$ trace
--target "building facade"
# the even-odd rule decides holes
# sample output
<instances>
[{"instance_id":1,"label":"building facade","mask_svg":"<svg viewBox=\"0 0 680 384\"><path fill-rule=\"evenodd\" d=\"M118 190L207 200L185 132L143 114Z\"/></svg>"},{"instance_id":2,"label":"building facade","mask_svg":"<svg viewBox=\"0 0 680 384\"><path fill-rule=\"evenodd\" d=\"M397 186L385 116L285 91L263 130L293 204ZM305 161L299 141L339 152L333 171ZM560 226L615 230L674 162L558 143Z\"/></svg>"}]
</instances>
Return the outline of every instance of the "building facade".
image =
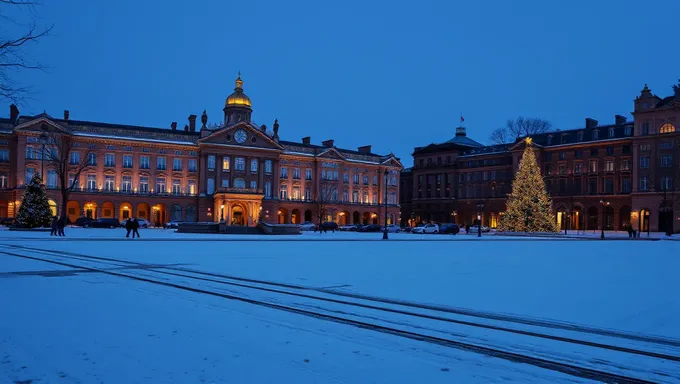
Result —
<instances>
[{"instance_id":1,"label":"building facade","mask_svg":"<svg viewBox=\"0 0 680 384\"><path fill-rule=\"evenodd\" d=\"M594 230L604 228L608 230L622 230L629 226L642 231L680 231L680 167L678 163L680 140L677 129L680 118L680 86L673 86L674 94L665 98L656 97L646 86L635 100L633 122L626 121L625 117L616 114L613 124L601 125L596 120L587 118L583 128L542 133L532 137L537 160L542 170L547 189L552 198L556 219L562 229ZM511 191L512 180L524 150L525 141L518 138L514 143L486 146L468 138L466 128L458 127L454 138L445 142L416 148L413 153L414 166L402 172L402 224L413 224L426 221L453 222L463 225L479 222L494 228L504 211L506 197ZM403 190L409 186L413 189L410 195Z\"/></svg>"},{"instance_id":2,"label":"building facade","mask_svg":"<svg viewBox=\"0 0 680 384\"><path fill-rule=\"evenodd\" d=\"M331 221L341 224L360 223L396 222L399 218L398 192L401 163L393 154L381 155L373 153L370 145L351 150L336 147L332 139L315 146L307 136L298 142L280 140L279 123L275 121L271 130L264 125L257 126L251 119L252 103L243 90L243 82L239 76L234 92L226 98L223 122L209 126L206 110L202 114L198 128L196 115L190 115L183 131L174 121L168 129L72 120L68 111L59 119L43 114L36 116L21 116L16 106L11 106L9 119L0 119L0 217L14 217L21 202L25 186L33 175L44 171L44 180L55 214L61 205L60 181L49 157L50 145L43 146L41 136L66 137L73 142L67 160L75 172L79 163L86 166L77 178L69 173L69 184L75 186L67 203L67 216L72 222L82 215L92 218L144 218L158 225L170 220L225 222L230 225L255 225L259 219L271 223L293 223Z\"/></svg>"}]
</instances>

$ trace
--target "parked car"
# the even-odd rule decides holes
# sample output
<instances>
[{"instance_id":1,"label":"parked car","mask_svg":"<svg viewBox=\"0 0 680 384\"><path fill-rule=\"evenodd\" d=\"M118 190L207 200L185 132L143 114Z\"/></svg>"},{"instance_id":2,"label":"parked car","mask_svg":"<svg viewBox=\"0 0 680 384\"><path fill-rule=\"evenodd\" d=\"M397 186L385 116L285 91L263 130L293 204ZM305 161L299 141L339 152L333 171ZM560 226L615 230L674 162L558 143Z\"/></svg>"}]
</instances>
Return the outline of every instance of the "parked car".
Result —
<instances>
[{"instance_id":1,"label":"parked car","mask_svg":"<svg viewBox=\"0 0 680 384\"><path fill-rule=\"evenodd\" d=\"M460 231L460 227L456 224L452 224L448 223L450 224L444 224L440 225L439 229L439 233L442 234L458 234Z\"/></svg>"},{"instance_id":2,"label":"parked car","mask_svg":"<svg viewBox=\"0 0 680 384\"><path fill-rule=\"evenodd\" d=\"M410 233L413 228L409 226L405 226L401 228L402 232L406 232Z\"/></svg>"},{"instance_id":3,"label":"parked car","mask_svg":"<svg viewBox=\"0 0 680 384\"><path fill-rule=\"evenodd\" d=\"M300 225L300 229L303 231L309 231L314 230L315 226L311 221L308 221Z\"/></svg>"},{"instance_id":4,"label":"parked car","mask_svg":"<svg viewBox=\"0 0 680 384\"><path fill-rule=\"evenodd\" d=\"M10 226L14 224L15 220L14 218L2 218L4 219L0 219L0 225L6 226Z\"/></svg>"},{"instance_id":5,"label":"parked car","mask_svg":"<svg viewBox=\"0 0 680 384\"><path fill-rule=\"evenodd\" d=\"M337 223L333 222L323 222L318 226L317 230L321 230L332 231L338 230L339 227Z\"/></svg>"},{"instance_id":6,"label":"parked car","mask_svg":"<svg viewBox=\"0 0 680 384\"><path fill-rule=\"evenodd\" d=\"M356 230L358 226L353 224L349 224L349 225L340 226L339 229L341 231L356 231Z\"/></svg>"},{"instance_id":7,"label":"parked car","mask_svg":"<svg viewBox=\"0 0 680 384\"><path fill-rule=\"evenodd\" d=\"M390 224L388 225L387 226L387 232L392 233L397 233L401 232L401 228L398 226L394 224ZM383 230L384 232L384 227L380 230Z\"/></svg>"},{"instance_id":8,"label":"parked car","mask_svg":"<svg viewBox=\"0 0 680 384\"><path fill-rule=\"evenodd\" d=\"M151 225L150 224L146 219L142 218L137 218L137 220L139 224L139 228L147 228ZM118 225L121 227L125 227L126 223L130 220L129 218L124 220Z\"/></svg>"},{"instance_id":9,"label":"parked car","mask_svg":"<svg viewBox=\"0 0 680 384\"><path fill-rule=\"evenodd\" d=\"M91 227L92 228L117 228L121 225L120 224L119 220L115 218L101 218L89 222L87 226Z\"/></svg>"},{"instance_id":10,"label":"parked car","mask_svg":"<svg viewBox=\"0 0 680 384\"><path fill-rule=\"evenodd\" d=\"M436 224L424 224L426 225L419 226L412 229L411 233L420 234L430 234L435 233L433 234L439 233L439 226Z\"/></svg>"},{"instance_id":11,"label":"parked car","mask_svg":"<svg viewBox=\"0 0 680 384\"><path fill-rule=\"evenodd\" d=\"M472 234L477 234L479 231L479 226L475 225L476 226L471 226L470 229L469 233ZM483 233L490 232L490 228L486 226L482 226L482 231Z\"/></svg>"},{"instance_id":12,"label":"parked car","mask_svg":"<svg viewBox=\"0 0 680 384\"><path fill-rule=\"evenodd\" d=\"M363 226L360 228L356 230L359 232L381 232L382 230L382 226L379 224L370 224L368 225Z\"/></svg>"},{"instance_id":13,"label":"parked car","mask_svg":"<svg viewBox=\"0 0 680 384\"><path fill-rule=\"evenodd\" d=\"M183 221L177 220L172 220L172 221L165 223L163 226L164 229L178 229L180 223L184 222ZM141 223L140 221L140 225L141 227ZM148 228L148 223L147 226Z\"/></svg>"},{"instance_id":14,"label":"parked car","mask_svg":"<svg viewBox=\"0 0 680 384\"><path fill-rule=\"evenodd\" d=\"M74 223L72 223L73 225L78 226L85 228L88 228L93 220L93 219L84 216L76 219Z\"/></svg>"}]
</instances>

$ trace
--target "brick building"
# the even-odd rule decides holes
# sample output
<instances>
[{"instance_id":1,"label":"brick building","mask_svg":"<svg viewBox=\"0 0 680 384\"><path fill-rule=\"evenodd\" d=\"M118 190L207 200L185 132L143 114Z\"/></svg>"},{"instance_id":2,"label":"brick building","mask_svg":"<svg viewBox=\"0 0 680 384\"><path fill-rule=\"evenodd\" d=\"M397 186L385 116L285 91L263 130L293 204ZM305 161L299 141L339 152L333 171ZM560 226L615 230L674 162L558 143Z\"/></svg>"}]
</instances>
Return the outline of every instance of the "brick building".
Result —
<instances>
[{"instance_id":1,"label":"brick building","mask_svg":"<svg viewBox=\"0 0 680 384\"><path fill-rule=\"evenodd\" d=\"M225 220L230 225L253 225L260 219L268 222L289 223L316 222L318 212L325 212L323 220L350 223L382 222L385 213L391 223L399 219L398 199L401 164L396 156L374 154L369 145L352 150L335 147L333 140L326 140L320 145L312 144L310 136L296 142L280 140L278 120L269 130L265 125L258 126L251 120L252 102L243 90L243 82L239 76L234 91L225 101L223 122L210 126L206 111L201 115L199 128L196 124L197 115L190 115L183 131L174 121L169 129L73 120L66 110L62 119L47 115L21 116L16 106L11 106L9 119L0 119L0 217L15 217L27 181L44 167L44 179L54 211L61 207L59 181L49 161L43 161L43 145L39 135L48 133L51 137L65 135L71 138L74 146L69 156L74 168L84 158L87 162L67 203L67 215L72 221L81 215L93 218L115 218L140 217L159 225L170 220L203 221ZM48 143L44 151L53 150Z\"/></svg>"},{"instance_id":2,"label":"brick building","mask_svg":"<svg viewBox=\"0 0 680 384\"><path fill-rule=\"evenodd\" d=\"M680 148L680 140L676 128L680 115L680 86L674 86L674 95L661 99L645 87L635 101L634 122L626 121L626 117L615 115L613 124L601 125L596 120L587 118L583 128L542 133L532 137L538 162L542 170L548 191L553 199L553 210L562 229L596 229L621 230L630 225L643 230L663 231L671 225L675 232L680 231L680 221L676 216L680 209L680 168L677 164ZM525 142L519 139L509 144L485 146L467 137L466 128L458 127L454 137L446 142L415 148L413 153L414 167L402 171L402 224L426 221L474 224L479 218L485 226L495 227L505 207L506 195L511 192L512 179L524 149ZM411 180L412 194L407 194L403 189L409 186L406 180Z\"/></svg>"}]
</instances>

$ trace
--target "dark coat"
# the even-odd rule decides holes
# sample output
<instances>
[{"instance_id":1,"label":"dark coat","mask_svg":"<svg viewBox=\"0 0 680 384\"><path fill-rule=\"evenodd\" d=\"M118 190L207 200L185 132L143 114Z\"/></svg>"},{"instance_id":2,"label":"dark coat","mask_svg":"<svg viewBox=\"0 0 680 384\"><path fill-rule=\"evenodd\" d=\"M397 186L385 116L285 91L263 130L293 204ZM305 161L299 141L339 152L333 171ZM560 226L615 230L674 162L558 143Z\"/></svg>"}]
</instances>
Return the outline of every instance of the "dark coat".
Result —
<instances>
[{"instance_id":1,"label":"dark coat","mask_svg":"<svg viewBox=\"0 0 680 384\"><path fill-rule=\"evenodd\" d=\"M132 225L132 229L138 229L140 225L139 224L139 223L137 219L133 219Z\"/></svg>"},{"instance_id":2,"label":"dark coat","mask_svg":"<svg viewBox=\"0 0 680 384\"><path fill-rule=\"evenodd\" d=\"M58 227L58 220L56 216L52 218L51 224L51 228L53 229L57 229Z\"/></svg>"},{"instance_id":3,"label":"dark coat","mask_svg":"<svg viewBox=\"0 0 680 384\"><path fill-rule=\"evenodd\" d=\"M133 219L128 219L125 224L125 228L128 230L134 229L133 228Z\"/></svg>"}]
</instances>

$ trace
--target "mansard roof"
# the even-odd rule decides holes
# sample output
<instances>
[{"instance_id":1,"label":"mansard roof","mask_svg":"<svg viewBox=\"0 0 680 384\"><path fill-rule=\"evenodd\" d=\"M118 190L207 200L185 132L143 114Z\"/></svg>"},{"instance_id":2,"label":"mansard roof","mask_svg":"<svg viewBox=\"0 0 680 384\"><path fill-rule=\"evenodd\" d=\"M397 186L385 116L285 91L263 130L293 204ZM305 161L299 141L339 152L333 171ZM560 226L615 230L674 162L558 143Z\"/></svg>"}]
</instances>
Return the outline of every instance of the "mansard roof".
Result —
<instances>
[{"instance_id":1,"label":"mansard roof","mask_svg":"<svg viewBox=\"0 0 680 384\"><path fill-rule=\"evenodd\" d=\"M381 155L371 152L363 152L335 147L335 146L330 147L326 146L281 140L279 142L284 148L284 154L296 154L312 156L317 156L331 149L335 150L342 155L344 159L351 161L365 162L370 163L382 163L392 158L399 161L393 154Z\"/></svg>"}]
</instances>

